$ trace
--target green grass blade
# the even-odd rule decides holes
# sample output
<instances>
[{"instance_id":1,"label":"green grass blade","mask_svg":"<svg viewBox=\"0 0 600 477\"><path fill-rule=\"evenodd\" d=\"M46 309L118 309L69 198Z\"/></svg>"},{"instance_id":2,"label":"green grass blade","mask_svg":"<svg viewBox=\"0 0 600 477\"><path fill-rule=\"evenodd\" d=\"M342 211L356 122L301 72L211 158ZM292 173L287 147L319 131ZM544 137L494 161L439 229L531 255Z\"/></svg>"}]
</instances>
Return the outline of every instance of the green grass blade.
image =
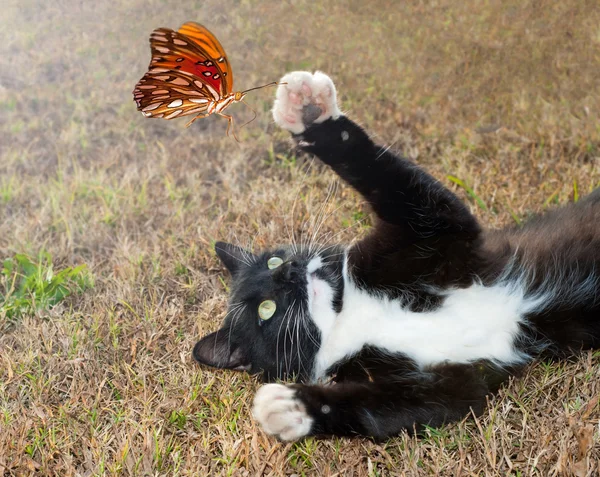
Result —
<instances>
[{"instance_id":1,"label":"green grass blade","mask_svg":"<svg viewBox=\"0 0 600 477\"><path fill-rule=\"evenodd\" d=\"M484 201L475 193L473 189L469 186L462 180L452 175L448 175L447 177L450 181L464 189L471 198L473 198L480 208L485 211L490 212Z\"/></svg>"}]
</instances>

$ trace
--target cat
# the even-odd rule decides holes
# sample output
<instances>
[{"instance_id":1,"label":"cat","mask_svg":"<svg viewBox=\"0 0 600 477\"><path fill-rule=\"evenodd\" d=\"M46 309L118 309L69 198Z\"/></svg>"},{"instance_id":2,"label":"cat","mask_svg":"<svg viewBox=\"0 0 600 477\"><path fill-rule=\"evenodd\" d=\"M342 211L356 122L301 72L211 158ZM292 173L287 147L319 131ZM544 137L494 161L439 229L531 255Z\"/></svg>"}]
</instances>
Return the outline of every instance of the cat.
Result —
<instances>
[{"instance_id":1,"label":"cat","mask_svg":"<svg viewBox=\"0 0 600 477\"><path fill-rule=\"evenodd\" d=\"M232 244L217 242L215 251L232 276L230 306L221 329L202 338L194 347L193 356L202 365L261 373L265 381L295 379L295 384L270 383L259 388L254 401L252 414L266 432L288 442L310 435L363 435L378 439L448 423L482 412L488 395L538 357L560 358L600 345L600 187L580 201L529 220L524 226L485 232L465 205L446 187L411 162L374 143L364 130L339 111L333 81L323 73L293 72L282 77L272 112L277 125L291 132L300 150L316 155L369 202L376 221L368 236L353 244L316 247L283 246L257 255Z\"/></svg>"}]
</instances>

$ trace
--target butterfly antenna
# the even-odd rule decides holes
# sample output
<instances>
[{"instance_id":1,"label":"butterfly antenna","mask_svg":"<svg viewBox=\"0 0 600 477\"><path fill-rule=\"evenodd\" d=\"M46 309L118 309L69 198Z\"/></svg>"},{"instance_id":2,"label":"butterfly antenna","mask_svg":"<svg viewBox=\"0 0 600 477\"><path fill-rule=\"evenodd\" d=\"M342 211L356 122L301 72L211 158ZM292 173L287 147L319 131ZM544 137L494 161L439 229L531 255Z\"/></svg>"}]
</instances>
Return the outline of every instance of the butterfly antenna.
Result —
<instances>
[{"instance_id":1,"label":"butterfly antenna","mask_svg":"<svg viewBox=\"0 0 600 477\"><path fill-rule=\"evenodd\" d=\"M243 91L241 93L245 94L250 91L267 87L272 86L287 84L288 83L283 83L273 82L262 86L256 87ZM250 120L243 124L239 129L241 129L248 124L255 120L257 116L257 111L253 108L247 103L242 99L240 101L244 103L247 107L253 111L254 115L254 117Z\"/></svg>"},{"instance_id":2,"label":"butterfly antenna","mask_svg":"<svg viewBox=\"0 0 600 477\"><path fill-rule=\"evenodd\" d=\"M288 84L286 83L271 82L271 83L249 89L241 92L244 93L244 94L251 91L267 87L285 84Z\"/></svg>"}]
</instances>

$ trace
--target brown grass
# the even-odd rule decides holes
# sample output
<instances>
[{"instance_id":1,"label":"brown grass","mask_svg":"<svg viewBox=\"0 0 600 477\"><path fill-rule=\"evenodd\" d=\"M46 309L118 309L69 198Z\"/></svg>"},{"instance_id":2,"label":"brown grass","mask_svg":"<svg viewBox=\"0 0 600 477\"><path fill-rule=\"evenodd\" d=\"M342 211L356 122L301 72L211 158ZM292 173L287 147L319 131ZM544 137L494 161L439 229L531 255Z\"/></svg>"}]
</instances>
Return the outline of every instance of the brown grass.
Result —
<instances>
[{"instance_id":1,"label":"brown grass","mask_svg":"<svg viewBox=\"0 0 600 477\"><path fill-rule=\"evenodd\" d=\"M177 27L186 20L200 20L217 33L229 53L240 90L274 80L292 69L323 69L336 80L344 110L389 145L414 159L466 199L485 224L496 228L584 195L600 183L599 61L600 57L600 5L592 0L373 2L136 1L46 2L9 0L2 5L0 55L0 257L48 250L59 265L89 264L96 287L48 311L24 318L0 337L0 474L7 475L541 475L599 475L600 355L587 353L573 363L546 363L533 366L527 376L510 384L494 399L483 417L440 429L417 441L404 435L380 445L365 439L306 440L295 444L281 444L263 434L248 415L257 381L244 374L199 369L189 357L195 339L218 326L225 308L227 276L212 251L212 242L222 239L260 248L307 234L334 178L325 168L293 155L286 135L274 127L268 114L273 90L256 91L249 100L259 111L259 118L240 133L242 144L224 137L226 122L220 118L202 119L186 130L183 123L144 119L136 110L130 93L149 62L148 34L157 26ZM348 241L365 231L364 206L352 191L340 186L329 203L320 234ZM454 185L446 176L453 175L472 188L479 202ZM237 105L233 114L241 121L252 114Z\"/></svg>"}]
</instances>

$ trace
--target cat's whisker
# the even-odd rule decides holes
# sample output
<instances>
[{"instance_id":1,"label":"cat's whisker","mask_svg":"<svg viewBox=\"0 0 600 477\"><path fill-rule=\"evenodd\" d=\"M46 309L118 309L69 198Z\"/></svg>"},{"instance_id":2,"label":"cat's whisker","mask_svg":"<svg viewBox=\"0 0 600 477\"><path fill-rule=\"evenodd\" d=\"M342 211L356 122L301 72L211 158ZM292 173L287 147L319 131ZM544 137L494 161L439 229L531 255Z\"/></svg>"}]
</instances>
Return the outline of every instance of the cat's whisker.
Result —
<instances>
[{"instance_id":1,"label":"cat's whisker","mask_svg":"<svg viewBox=\"0 0 600 477\"><path fill-rule=\"evenodd\" d=\"M286 334L289 338L290 351L289 352L288 359L286 362L286 371L289 377L290 372L293 371L293 361L294 345L295 341L294 338L295 320L292 319L292 309L288 308L287 320L288 324L286 326Z\"/></svg>"},{"instance_id":2,"label":"cat's whisker","mask_svg":"<svg viewBox=\"0 0 600 477\"><path fill-rule=\"evenodd\" d=\"M326 261L334 257L339 257L340 255L339 251L338 253L334 253L327 255L323 255L320 253L317 254L322 261Z\"/></svg>"},{"instance_id":3,"label":"cat's whisker","mask_svg":"<svg viewBox=\"0 0 600 477\"><path fill-rule=\"evenodd\" d=\"M310 233L311 225L312 220L310 218L303 221L300 226L300 246L301 250L303 250L307 248L308 242L305 242L305 235L308 233ZM309 213L309 217L313 217L311 216L314 215ZM311 168L312 166L315 163L311 163ZM305 229L308 231L305 233ZM311 212L309 211L307 210L307 212Z\"/></svg>"},{"instance_id":4,"label":"cat's whisker","mask_svg":"<svg viewBox=\"0 0 600 477\"><path fill-rule=\"evenodd\" d=\"M250 252L253 248L253 244L255 239L257 235L255 233L254 237L250 237L246 238L244 247L242 247L241 252L244 257L251 266L255 262L255 258Z\"/></svg>"},{"instance_id":5,"label":"cat's whisker","mask_svg":"<svg viewBox=\"0 0 600 477\"><path fill-rule=\"evenodd\" d=\"M281 361L279 358L279 343L281 331L283 325L285 321L285 314L280 323L277 334L275 350L276 350L276 366L277 376L281 375L280 365ZM285 340L284 342L284 360L285 358Z\"/></svg>"},{"instance_id":6,"label":"cat's whisker","mask_svg":"<svg viewBox=\"0 0 600 477\"><path fill-rule=\"evenodd\" d=\"M251 262L250 262L245 258L240 257L231 253L226 250L222 250L222 252L233 258L238 261L248 266L251 266Z\"/></svg>"},{"instance_id":7,"label":"cat's whisker","mask_svg":"<svg viewBox=\"0 0 600 477\"><path fill-rule=\"evenodd\" d=\"M299 320L297 316L295 316L294 310L294 306L297 300L294 300L290 306L290 320L293 316L294 325L296 332L296 339L295 343L297 352L299 366L302 367L302 358L300 353L301 349L300 342L301 342L300 338L299 327ZM292 348L293 351L293 345Z\"/></svg>"},{"instance_id":8,"label":"cat's whisker","mask_svg":"<svg viewBox=\"0 0 600 477\"><path fill-rule=\"evenodd\" d=\"M316 239L320 230L323 225L333 212L326 215L327 208L335 196L337 192L338 182L334 180L328 187L328 192L326 198L320 208L316 218L315 219L313 227L313 232L310 238L309 249L309 254L312 254L313 250L312 249L313 244L316 244Z\"/></svg>"},{"instance_id":9,"label":"cat's whisker","mask_svg":"<svg viewBox=\"0 0 600 477\"><path fill-rule=\"evenodd\" d=\"M399 137L393 141L387 146L382 146L378 152L377 157L376 155L376 160L378 159L386 153L398 142L400 138Z\"/></svg>"},{"instance_id":10,"label":"cat's whisker","mask_svg":"<svg viewBox=\"0 0 600 477\"><path fill-rule=\"evenodd\" d=\"M326 197L324 201L322 201L317 212L314 216L309 225L307 233L307 243L309 256L313 254L312 248L315 243L315 239L320 229L325 221L331 214L326 214L327 207L330 205L332 199L337 191L337 186L338 182L335 180L329 183Z\"/></svg>"},{"instance_id":11,"label":"cat's whisker","mask_svg":"<svg viewBox=\"0 0 600 477\"><path fill-rule=\"evenodd\" d=\"M310 319L308 315L305 310L301 310L300 319L302 323L303 329L304 329L309 340L318 348L320 345L319 341L315 339L309 325Z\"/></svg>"},{"instance_id":12,"label":"cat's whisker","mask_svg":"<svg viewBox=\"0 0 600 477\"><path fill-rule=\"evenodd\" d=\"M279 342L281 330L284 323L286 324L286 332L284 335L284 339L283 346L284 350L283 363L286 363L286 375L289 371L289 365L287 362L287 347L286 340L287 332L289 325L289 316L291 312L291 307L286 310L281 320L277 335L276 346L276 360L277 372L278 376L280 375L279 366L280 361L279 358Z\"/></svg>"},{"instance_id":13,"label":"cat's whisker","mask_svg":"<svg viewBox=\"0 0 600 477\"><path fill-rule=\"evenodd\" d=\"M291 229L289 229L291 232L291 238L293 253L296 254L298 253L298 245L295 237L294 228L294 216L296 208L300 194L301 189L305 186L307 177L312 170L314 166L314 161L311 161L308 166L301 181L299 181L296 191L290 214L289 213ZM287 229L287 222L286 227Z\"/></svg>"},{"instance_id":14,"label":"cat's whisker","mask_svg":"<svg viewBox=\"0 0 600 477\"><path fill-rule=\"evenodd\" d=\"M361 222L355 222L349 226L337 232L329 237L325 240L318 238L315 239L315 244L326 245L332 242L336 238L340 235L345 233L361 224ZM343 205L336 208L327 215L324 220L326 220L335 213L343 207ZM327 232L321 236L326 238L326 234L330 232ZM338 244L333 244L334 247Z\"/></svg>"},{"instance_id":15,"label":"cat's whisker","mask_svg":"<svg viewBox=\"0 0 600 477\"><path fill-rule=\"evenodd\" d=\"M319 240L319 245L322 246L329 246L327 245L332 244L328 248L335 247L339 244L335 243L331 243L331 242L337 238L339 236L346 233L350 230L356 227L361 223L357 222L350 225L350 226L335 233L325 240ZM321 253L320 251L317 253Z\"/></svg>"},{"instance_id":16,"label":"cat's whisker","mask_svg":"<svg viewBox=\"0 0 600 477\"><path fill-rule=\"evenodd\" d=\"M235 324L243 312L246 306L245 302L237 302L236 304L230 305L226 315L226 319L230 315L232 315L231 324L229 328L228 339L228 345L231 346L231 334Z\"/></svg>"}]
</instances>

